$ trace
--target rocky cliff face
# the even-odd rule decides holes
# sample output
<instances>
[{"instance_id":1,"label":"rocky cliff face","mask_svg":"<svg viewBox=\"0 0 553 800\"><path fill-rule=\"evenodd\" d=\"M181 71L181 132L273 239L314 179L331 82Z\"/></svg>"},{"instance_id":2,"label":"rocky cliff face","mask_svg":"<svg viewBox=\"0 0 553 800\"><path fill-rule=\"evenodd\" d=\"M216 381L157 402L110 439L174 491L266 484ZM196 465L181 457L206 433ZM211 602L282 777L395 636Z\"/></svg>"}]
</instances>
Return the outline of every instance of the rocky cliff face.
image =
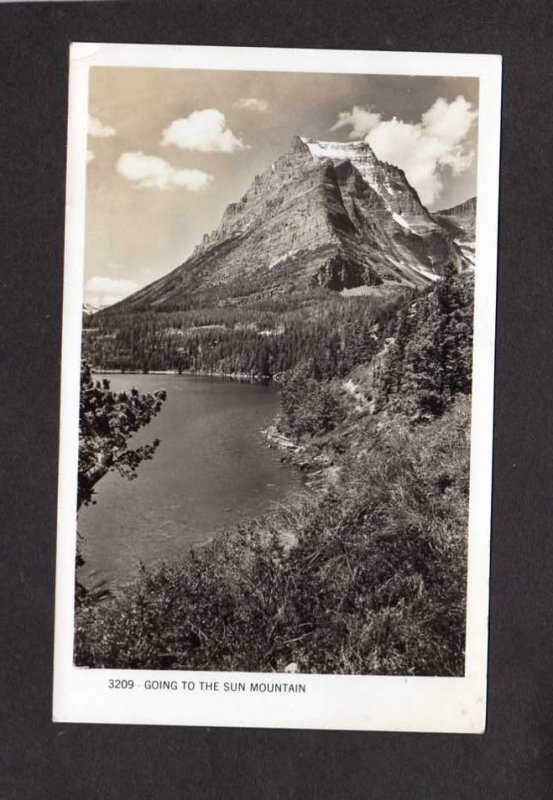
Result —
<instances>
[{"instance_id":1,"label":"rocky cliff face","mask_svg":"<svg viewBox=\"0 0 553 800\"><path fill-rule=\"evenodd\" d=\"M434 212L433 217L444 229L448 230L456 245L462 253L466 261L474 267L475 259L476 231L476 220L477 198L473 197L451 208Z\"/></svg>"},{"instance_id":2,"label":"rocky cliff face","mask_svg":"<svg viewBox=\"0 0 553 800\"><path fill-rule=\"evenodd\" d=\"M355 168L365 182L381 197L388 212L402 218L394 220L404 227L423 234L436 229L436 224L420 200L417 193L408 182L403 171L393 165L379 161L368 143L362 141L346 142L321 142L306 138L300 138L315 159L320 160L330 159L334 165L339 165L347 161Z\"/></svg>"},{"instance_id":3,"label":"rocky cliff face","mask_svg":"<svg viewBox=\"0 0 553 800\"><path fill-rule=\"evenodd\" d=\"M365 142L334 143L295 137L289 149L261 175L255 178L250 188L239 201L228 206L218 228L205 236L187 261L171 273L119 304L118 309L175 307L188 295L215 289L227 297L319 286L337 290L386 284L420 286L436 280L445 263L453 263L459 270L467 266L466 259L455 241L456 230L441 223L440 218L428 212L400 169L379 160Z\"/></svg>"}]
</instances>

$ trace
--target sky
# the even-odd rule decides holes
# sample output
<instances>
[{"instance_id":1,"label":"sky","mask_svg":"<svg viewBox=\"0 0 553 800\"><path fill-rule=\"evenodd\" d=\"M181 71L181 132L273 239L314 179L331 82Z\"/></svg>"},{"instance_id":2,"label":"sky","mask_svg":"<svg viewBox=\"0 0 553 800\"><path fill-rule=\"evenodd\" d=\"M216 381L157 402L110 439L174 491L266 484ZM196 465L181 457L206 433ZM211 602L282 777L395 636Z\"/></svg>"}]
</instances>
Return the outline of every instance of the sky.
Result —
<instances>
[{"instance_id":1,"label":"sky","mask_svg":"<svg viewBox=\"0 0 553 800\"><path fill-rule=\"evenodd\" d=\"M378 157L402 168L430 211L450 207L476 194L478 99L477 78L253 72L151 68L94 67L90 71L85 263L85 301L97 307L114 303L183 263L205 234L216 228L227 205L241 197L255 178L289 147L294 134L326 141L367 140Z\"/></svg>"}]
</instances>

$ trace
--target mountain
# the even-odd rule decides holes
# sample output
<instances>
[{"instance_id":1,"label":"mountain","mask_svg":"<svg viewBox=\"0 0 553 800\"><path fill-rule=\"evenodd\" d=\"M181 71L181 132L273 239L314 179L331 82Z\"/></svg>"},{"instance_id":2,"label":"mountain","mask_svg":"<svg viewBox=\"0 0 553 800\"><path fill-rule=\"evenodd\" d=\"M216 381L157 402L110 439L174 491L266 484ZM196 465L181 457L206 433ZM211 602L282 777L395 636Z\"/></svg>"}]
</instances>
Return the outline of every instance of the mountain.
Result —
<instances>
[{"instance_id":1,"label":"mountain","mask_svg":"<svg viewBox=\"0 0 553 800\"><path fill-rule=\"evenodd\" d=\"M458 232L454 222L447 217L447 224L428 212L400 169L379 160L366 142L323 142L295 136L289 149L262 174L256 177L249 189L239 201L228 206L217 229L205 235L188 260L170 273L111 308L120 311L176 309L186 304L191 296L206 293L215 294L220 299L312 288L319 286L338 291L358 287L396 286L421 287L437 279L446 263L452 264L460 271L471 266L454 239Z\"/></svg>"},{"instance_id":2,"label":"mountain","mask_svg":"<svg viewBox=\"0 0 553 800\"><path fill-rule=\"evenodd\" d=\"M98 312L99 308L88 303L83 303L82 311L83 319L83 325L88 324L94 315Z\"/></svg>"},{"instance_id":3,"label":"mountain","mask_svg":"<svg viewBox=\"0 0 553 800\"><path fill-rule=\"evenodd\" d=\"M476 216L477 201L475 196L451 208L435 212L433 215L434 219L453 236L454 242L461 251L466 260L473 266L475 262Z\"/></svg>"}]
</instances>

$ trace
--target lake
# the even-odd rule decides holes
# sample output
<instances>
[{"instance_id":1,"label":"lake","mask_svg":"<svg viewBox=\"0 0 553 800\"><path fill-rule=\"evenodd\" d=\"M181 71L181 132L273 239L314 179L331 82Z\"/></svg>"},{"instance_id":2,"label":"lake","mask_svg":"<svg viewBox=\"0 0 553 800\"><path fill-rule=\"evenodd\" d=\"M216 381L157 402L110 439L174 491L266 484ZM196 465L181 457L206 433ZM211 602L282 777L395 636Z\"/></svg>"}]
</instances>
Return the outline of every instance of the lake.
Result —
<instances>
[{"instance_id":1,"label":"lake","mask_svg":"<svg viewBox=\"0 0 553 800\"><path fill-rule=\"evenodd\" d=\"M152 392L159 388L167 389L167 399L159 415L131 439L134 446L159 438L161 442L153 459L139 465L136 479L129 481L115 473L108 473L96 486L96 504L80 509L78 527L83 538L82 551L85 561L79 577L88 588L111 588L135 574L140 560L147 565L176 556L208 540L221 529L270 511L274 504L306 490L297 469L281 461L278 452L267 448L260 431L272 422L279 409L279 394L271 387L208 377L169 375L99 375L108 379L113 390L124 391L135 387L142 392Z\"/></svg>"}]
</instances>

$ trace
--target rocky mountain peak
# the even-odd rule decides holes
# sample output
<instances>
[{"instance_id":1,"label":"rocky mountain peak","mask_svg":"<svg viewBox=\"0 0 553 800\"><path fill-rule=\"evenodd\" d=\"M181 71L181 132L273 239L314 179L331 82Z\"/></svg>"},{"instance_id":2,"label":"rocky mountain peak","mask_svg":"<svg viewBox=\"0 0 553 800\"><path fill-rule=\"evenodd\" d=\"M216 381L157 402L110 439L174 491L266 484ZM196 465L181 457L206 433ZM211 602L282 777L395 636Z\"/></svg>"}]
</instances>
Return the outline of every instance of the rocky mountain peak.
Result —
<instances>
[{"instance_id":1,"label":"rocky mountain peak","mask_svg":"<svg viewBox=\"0 0 553 800\"><path fill-rule=\"evenodd\" d=\"M309 148L307 145L308 140L304 137L296 135L292 138L290 149L291 152L295 152L305 154L309 154Z\"/></svg>"},{"instance_id":2,"label":"rocky mountain peak","mask_svg":"<svg viewBox=\"0 0 553 800\"><path fill-rule=\"evenodd\" d=\"M401 169L379 160L367 141L325 142L295 135L289 148L261 174L256 176L245 194L225 210L218 228L206 235L187 261L171 273L122 303L128 306L159 307L178 305L180 297L213 289L227 297L264 293L284 292L315 286L338 290L388 285L423 286L437 279L446 264L454 264L459 270L467 267L466 259L454 240L450 223L429 214Z\"/></svg>"},{"instance_id":3,"label":"rocky mountain peak","mask_svg":"<svg viewBox=\"0 0 553 800\"><path fill-rule=\"evenodd\" d=\"M421 202L416 190L410 185L403 171L397 167L378 159L368 142L362 140L346 142L320 141L304 137L300 137L315 160L329 159L336 165L348 160L354 166L364 180L384 201L389 211L397 215L416 232L428 233L436 227L430 214Z\"/></svg>"}]
</instances>

